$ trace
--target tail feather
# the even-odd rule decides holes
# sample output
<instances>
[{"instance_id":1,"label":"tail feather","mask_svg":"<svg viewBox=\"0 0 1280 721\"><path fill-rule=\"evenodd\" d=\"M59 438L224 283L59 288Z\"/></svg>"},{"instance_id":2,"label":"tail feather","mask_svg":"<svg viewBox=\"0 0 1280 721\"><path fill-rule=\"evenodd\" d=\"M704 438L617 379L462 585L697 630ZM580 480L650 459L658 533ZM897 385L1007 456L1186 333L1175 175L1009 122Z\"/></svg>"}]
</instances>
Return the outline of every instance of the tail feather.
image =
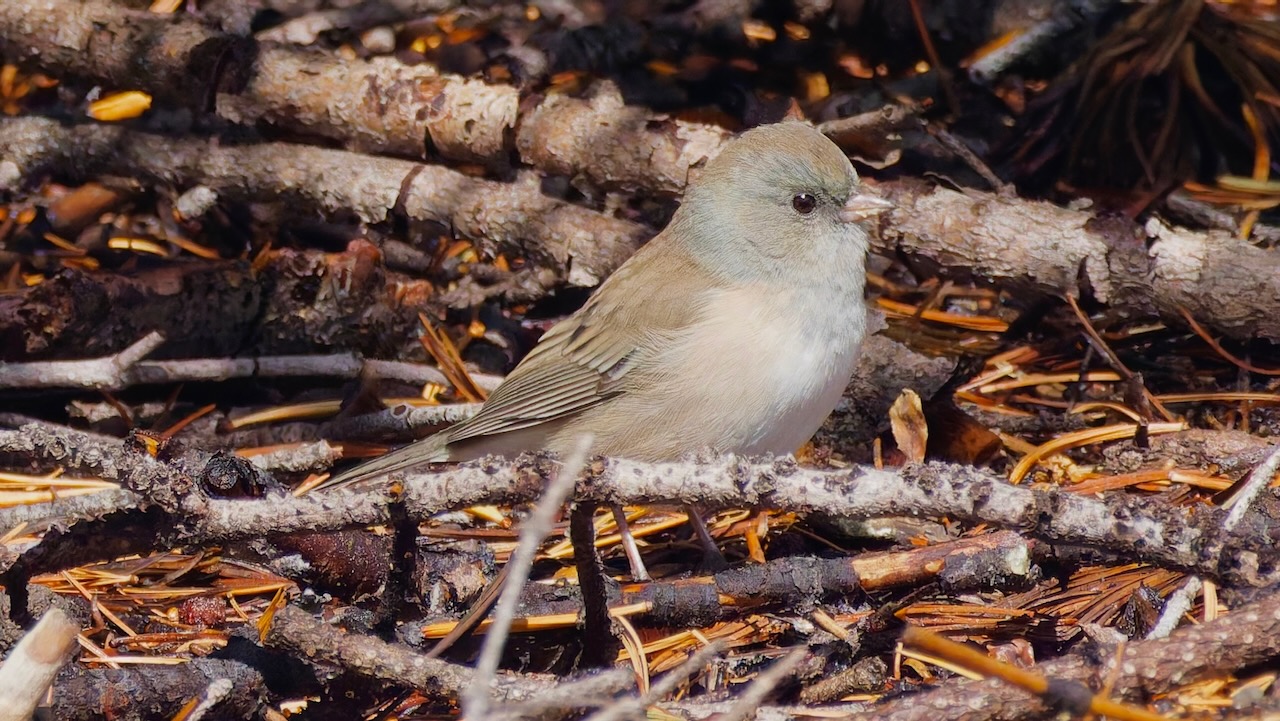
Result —
<instances>
[{"instance_id":1,"label":"tail feather","mask_svg":"<svg viewBox=\"0 0 1280 721\"><path fill-rule=\"evenodd\" d=\"M445 433L438 433L427 438L402 447L333 476L316 486L313 491L343 487L381 477L392 473L409 469L427 463L449 461L449 452L447 448L448 440Z\"/></svg>"}]
</instances>

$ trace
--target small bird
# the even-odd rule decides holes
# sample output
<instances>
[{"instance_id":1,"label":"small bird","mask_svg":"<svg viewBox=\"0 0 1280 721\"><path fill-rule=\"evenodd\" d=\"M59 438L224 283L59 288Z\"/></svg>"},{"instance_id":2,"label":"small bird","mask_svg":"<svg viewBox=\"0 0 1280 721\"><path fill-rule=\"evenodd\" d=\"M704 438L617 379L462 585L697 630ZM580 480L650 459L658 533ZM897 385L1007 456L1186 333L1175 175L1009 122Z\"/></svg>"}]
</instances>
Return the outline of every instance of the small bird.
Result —
<instances>
[{"instance_id":1,"label":"small bird","mask_svg":"<svg viewBox=\"0 0 1280 721\"><path fill-rule=\"evenodd\" d=\"M806 442L837 404L852 372L865 332L864 282L868 235L861 222L891 205L863 192L856 172L842 150L812 126L792 121L754 128L728 143L690 186L667 228L620 266L576 313L553 326L472 417L440 432L332 477L320 487L345 485L431 462L461 461L488 455L514 456L525 451L545 449L565 456L583 433L593 436L592 453L652 462L676 460L689 453L789 454Z\"/></svg>"}]
</instances>

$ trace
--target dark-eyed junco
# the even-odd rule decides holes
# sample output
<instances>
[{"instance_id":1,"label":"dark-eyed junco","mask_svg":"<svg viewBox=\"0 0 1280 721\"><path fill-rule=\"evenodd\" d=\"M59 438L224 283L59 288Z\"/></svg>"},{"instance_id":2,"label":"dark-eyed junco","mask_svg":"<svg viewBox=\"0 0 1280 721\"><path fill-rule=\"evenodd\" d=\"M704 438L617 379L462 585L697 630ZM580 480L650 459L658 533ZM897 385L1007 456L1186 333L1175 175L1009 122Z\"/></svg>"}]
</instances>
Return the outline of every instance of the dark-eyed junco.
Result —
<instances>
[{"instance_id":1,"label":"dark-eyed junco","mask_svg":"<svg viewBox=\"0 0 1280 721\"><path fill-rule=\"evenodd\" d=\"M806 123L786 122L752 129L726 145L688 189L669 225L610 276L579 311L552 327L471 419L337 475L321 487L344 485L430 462L466 460L489 454L512 456L528 450L548 449L564 455L582 433L593 435L592 453L650 461L671 461L693 451L790 454L806 441L834 408L850 377L865 331L864 281L868 234L859 222L890 207L886 201L864 194L851 162L834 143Z\"/></svg>"}]
</instances>

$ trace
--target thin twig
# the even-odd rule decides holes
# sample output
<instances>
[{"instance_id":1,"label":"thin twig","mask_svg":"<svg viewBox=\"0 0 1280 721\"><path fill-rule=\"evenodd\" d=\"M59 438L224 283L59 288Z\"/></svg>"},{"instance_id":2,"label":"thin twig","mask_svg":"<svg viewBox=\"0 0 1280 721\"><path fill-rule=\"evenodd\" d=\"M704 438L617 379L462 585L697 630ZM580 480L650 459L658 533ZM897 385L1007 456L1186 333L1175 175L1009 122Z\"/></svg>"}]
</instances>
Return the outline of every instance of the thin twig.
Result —
<instances>
[{"instance_id":1,"label":"thin twig","mask_svg":"<svg viewBox=\"0 0 1280 721\"><path fill-rule=\"evenodd\" d=\"M312 662L336 666L359 676L410 687L444 698L459 698L474 686L477 673L469 667L439 659L431 659L402 643L389 643L373 636L340 632L332 625L295 606L286 606L277 611L263 637L263 645L309 659ZM611 688L608 694L616 693L634 687L627 673L605 673L579 680L565 681L548 674L503 672L493 671L480 690L487 695L491 693L504 702L517 703L537 700L552 689L590 688L593 694L605 693L602 684Z\"/></svg>"},{"instance_id":2,"label":"thin twig","mask_svg":"<svg viewBox=\"0 0 1280 721\"><path fill-rule=\"evenodd\" d=\"M1093 325L1088 316L1080 307L1074 296L1067 294L1066 300L1079 321L1092 346L1107 359L1110 366L1126 381L1133 381L1137 377L1121 360L1105 341ZM1156 409L1167 421L1174 421L1175 417L1144 384L1140 383L1143 395L1149 405Z\"/></svg>"},{"instance_id":3,"label":"thin twig","mask_svg":"<svg viewBox=\"0 0 1280 721\"><path fill-rule=\"evenodd\" d=\"M697 650L678 666L665 674L651 685L650 689L642 695L622 699L588 717L586 721L623 721L621 719L642 718L646 708L665 698L681 683L700 670L714 658L722 653L726 645L724 639L718 639Z\"/></svg>"},{"instance_id":4,"label":"thin twig","mask_svg":"<svg viewBox=\"0 0 1280 721\"><path fill-rule=\"evenodd\" d=\"M1062 3L1045 7L1054 8L1045 18L1022 30L1014 37L1003 45L986 53L969 64L968 71L970 77L974 82L984 85L993 84L1005 71L1016 63L1035 53L1044 51L1049 44L1083 25L1092 25L1099 14L1106 11L1116 4L1115 0L1087 0L1083 2Z\"/></svg>"},{"instance_id":5,"label":"thin twig","mask_svg":"<svg viewBox=\"0 0 1280 721\"><path fill-rule=\"evenodd\" d=\"M1210 335L1208 331L1199 323L1195 319L1186 308L1179 306L1178 310L1191 329L1214 350L1227 361L1248 372L1269 376L1280 376L1280 369L1263 368L1252 364L1236 356L1228 351Z\"/></svg>"},{"instance_id":6,"label":"thin twig","mask_svg":"<svg viewBox=\"0 0 1280 721\"><path fill-rule=\"evenodd\" d=\"M1190 576L1185 583L1166 598L1165 606L1159 619L1146 636L1147 640L1165 638L1176 629L1184 614L1189 611L1195 598L1200 592L1203 586L1201 579L1196 576Z\"/></svg>"},{"instance_id":7,"label":"thin twig","mask_svg":"<svg viewBox=\"0 0 1280 721\"><path fill-rule=\"evenodd\" d=\"M164 344L164 338L160 333L153 331L123 350L110 356L88 360L43 361L24 363L0 363L0 386L7 388L33 388L68 387L104 390L119 390L128 386L132 371L141 360Z\"/></svg>"},{"instance_id":8,"label":"thin twig","mask_svg":"<svg viewBox=\"0 0 1280 721\"><path fill-rule=\"evenodd\" d=\"M967 165L986 181L1001 197L1013 197L1015 192L1012 186L1001 179L977 154L958 138L941 126L930 122L925 126L928 133L937 140L945 148Z\"/></svg>"},{"instance_id":9,"label":"thin twig","mask_svg":"<svg viewBox=\"0 0 1280 721\"><path fill-rule=\"evenodd\" d=\"M211 681L202 695L197 705L188 713L182 717L182 721L200 721L231 694L234 688L233 682L227 678L218 678Z\"/></svg>"},{"instance_id":10,"label":"thin twig","mask_svg":"<svg viewBox=\"0 0 1280 721\"><path fill-rule=\"evenodd\" d=\"M756 678L743 692L730 709L718 717L719 721L742 721L753 717L763 701L776 687L793 674L808 652L806 648L798 648L776 662Z\"/></svg>"},{"instance_id":11,"label":"thin twig","mask_svg":"<svg viewBox=\"0 0 1280 721\"><path fill-rule=\"evenodd\" d=\"M97 359L65 361L41 361L25 363L0 363L0 388L14 389L47 388L80 388L119 391L136 385L223 380L254 377L319 377L350 378L365 377L419 384L431 383L450 384L449 379L435 366L386 360L364 359L355 354L263 356L254 358L212 358L154 361L143 361L145 357L165 341L159 333L153 332L118 354ZM492 390L501 382L502 377L474 373L469 375L481 389Z\"/></svg>"},{"instance_id":12,"label":"thin twig","mask_svg":"<svg viewBox=\"0 0 1280 721\"><path fill-rule=\"evenodd\" d=\"M1237 493L1224 503L1223 507L1229 509L1227 517L1223 523L1223 531L1229 533L1238 525L1248 511L1254 499L1270 482L1280 468L1280 448L1277 448L1264 462L1255 469Z\"/></svg>"},{"instance_id":13,"label":"thin twig","mask_svg":"<svg viewBox=\"0 0 1280 721\"><path fill-rule=\"evenodd\" d=\"M619 536L620 542L632 572L632 580L638 582L647 582L651 580L635 539L627 521L624 507L618 503L612 503L610 507Z\"/></svg>"},{"instance_id":14,"label":"thin twig","mask_svg":"<svg viewBox=\"0 0 1280 721\"><path fill-rule=\"evenodd\" d=\"M414 437L414 431L453 424L469 418L478 412L482 404L478 403L453 404L415 407L400 405L360 415L336 418L318 430L321 436L346 439L361 438Z\"/></svg>"},{"instance_id":15,"label":"thin twig","mask_svg":"<svg viewBox=\"0 0 1280 721\"><path fill-rule=\"evenodd\" d=\"M556 518L574 486L577 476L584 466L593 439L589 434L579 438L573 452L565 461L559 472L549 479L546 491L522 529L518 546L507 563L510 567L509 576L496 605L493 622L482 646L476 666L475 677L462 694L462 704L466 718L480 720L488 717L490 702L490 690L519 601L520 592L530 572L538 547L554 529Z\"/></svg>"},{"instance_id":16,"label":"thin twig","mask_svg":"<svg viewBox=\"0 0 1280 721\"><path fill-rule=\"evenodd\" d=\"M0 721L24 721L29 719L75 645L79 628L63 610L52 607L20 641L0 668Z\"/></svg>"},{"instance_id":17,"label":"thin twig","mask_svg":"<svg viewBox=\"0 0 1280 721\"><path fill-rule=\"evenodd\" d=\"M586 667L604 667L610 664L614 656L617 643L609 610L608 590L609 586L595 541L594 514L597 504L593 502L578 502L572 507L570 519L570 536L580 592L583 600L582 629L583 648L581 662Z\"/></svg>"}]
</instances>

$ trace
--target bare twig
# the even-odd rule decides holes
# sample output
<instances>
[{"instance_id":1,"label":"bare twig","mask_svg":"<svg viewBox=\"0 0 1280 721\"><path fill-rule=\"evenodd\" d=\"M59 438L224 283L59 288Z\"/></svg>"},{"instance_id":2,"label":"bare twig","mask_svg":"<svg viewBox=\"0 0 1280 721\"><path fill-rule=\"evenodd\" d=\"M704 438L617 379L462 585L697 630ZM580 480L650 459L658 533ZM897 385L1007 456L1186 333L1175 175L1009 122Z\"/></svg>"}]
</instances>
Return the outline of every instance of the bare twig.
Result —
<instances>
[{"instance_id":1,"label":"bare twig","mask_svg":"<svg viewBox=\"0 0 1280 721\"><path fill-rule=\"evenodd\" d=\"M522 587L527 579L538 547L554 528L555 519L573 488L576 477L584 465L592 440L591 436L585 436L578 441L573 454L566 460L562 468L550 479L544 495L522 528L519 544L509 560L510 569L507 580L495 608L493 625L483 644L477 664L475 677L468 685L462 697L464 712L471 719L485 719L488 714L493 682L511 623L514 618Z\"/></svg>"},{"instance_id":2,"label":"bare twig","mask_svg":"<svg viewBox=\"0 0 1280 721\"><path fill-rule=\"evenodd\" d=\"M0 4L0 42L26 63L45 68L65 78L80 77L112 86L136 88L183 103L215 97L215 111L222 120L249 126L268 124L329 138L361 151L423 159L429 151L453 160L508 167L514 145L524 163L547 173L583 177L600 186L638 188L669 194L680 193L693 172L718 151L730 134L718 126L664 116L626 103L613 83L600 82L587 99L556 92L522 113L519 88L444 73L426 63L406 64L393 57L354 59L311 53L219 33L194 20L135 13L103 0L51 0L37 14L21 2ZM105 32L114 42L91 42L98 32ZM192 75L203 81L197 91L190 91ZM239 82L214 82L235 76ZM222 55L209 48L228 48ZM154 52L159 42L166 52Z\"/></svg>"},{"instance_id":3,"label":"bare twig","mask_svg":"<svg viewBox=\"0 0 1280 721\"><path fill-rule=\"evenodd\" d=\"M274 42L283 42L307 45L314 43L320 34L336 29L346 32L358 32L371 27L394 24L422 16L442 13L455 8L460 4L459 0L362 0L350 6L318 9L289 20L257 34L258 39Z\"/></svg>"},{"instance_id":4,"label":"bare twig","mask_svg":"<svg viewBox=\"0 0 1280 721\"><path fill-rule=\"evenodd\" d=\"M339 450L325 440L312 443L306 443L294 448L280 449L252 456L247 460L255 466L263 470L275 472L297 472L310 471L331 466L334 461L341 456Z\"/></svg>"},{"instance_id":5,"label":"bare twig","mask_svg":"<svg viewBox=\"0 0 1280 721\"><path fill-rule=\"evenodd\" d=\"M795 609L827 599L847 599L851 594L914 586L936 580L950 589L996 588L1023 584L1031 568L1028 547L1032 544L1011 531L998 532L911 549L829 558L807 555L789 555L759 563L732 567L709 576L695 576L623 585L610 599L613 608L647 608L639 614L648 624L661 626L704 625L735 617L744 608ZM561 589L535 586L524 590L521 607L530 615L582 613L584 589L576 597ZM466 617L447 631L442 643L460 633L482 601L476 601ZM433 624L432 636L449 627L447 623ZM849 632L824 626L829 632L849 638Z\"/></svg>"},{"instance_id":6,"label":"bare twig","mask_svg":"<svg viewBox=\"0 0 1280 721\"><path fill-rule=\"evenodd\" d=\"M792 675L808 653L806 648L798 648L777 661L755 679L724 714L718 717L723 721L742 721L754 717L757 710L768 695L780 684Z\"/></svg>"},{"instance_id":7,"label":"bare twig","mask_svg":"<svg viewBox=\"0 0 1280 721\"><path fill-rule=\"evenodd\" d=\"M120 353L100 359L68 361L43 361L24 363L0 363L0 388L81 388L117 391L136 385L225 380L252 377L318 377L386 379L418 384L432 383L447 384L449 380L433 366L395 361L364 359L352 353L324 355L266 356L251 358L196 359L159 361L145 361L141 358L153 351L164 341L159 333L151 333ZM502 378L472 373L472 377L482 388L493 390Z\"/></svg>"},{"instance_id":8,"label":"bare twig","mask_svg":"<svg viewBox=\"0 0 1280 721\"><path fill-rule=\"evenodd\" d=\"M631 689L635 686L631 670L623 668L615 668L594 673L585 677L553 686L529 700L507 703L491 710L489 718L495 721L559 721L566 718L579 718L582 710L602 707L622 691Z\"/></svg>"},{"instance_id":9,"label":"bare twig","mask_svg":"<svg viewBox=\"0 0 1280 721\"><path fill-rule=\"evenodd\" d=\"M84 470L111 480L119 480L122 467L128 464L124 457L124 444L119 439L88 433L49 423L26 423L17 430L0 430L0 451L28 454L34 458L50 461L69 469Z\"/></svg>"},{"instance_id":10,"label":"bare twig","mask_svg":"<svg viewBox=\"0 0 1280 721\"><path fill-rule=\"evenodd\" d=\"M156 350L165 340L158 332L152 332L120 352L108 357L91 360L69 361L49 361L25 363L0 363L0 387L23 388L71 387L104 390L118 390L129 385L128 378L131 372L143 358Z\"/></svg>"},{"instance_id":11,"label":"bare twig","mask_svg":"<svg viewBox=\"0 0 1280 721\"><path fill-rule=\"evenodd\" d=\"M175 719L188 699L204 697L224 679L230 682L230 691L212 710L215 718L273 718L261 712L271 704L263 702L268 690L259 671L245 662L206 658L193 658L182 664L164 666L121 664L121 668L89 668L80 664L69 664L58 678L52 703L52 718L63 720L102 718L105 701L117 718Z\"/></svg>"},{"instance_id":12,"label":"bare twig","mask_svg":"<svg viewBox=\"0 0 1280 721\"><path fill-rule=\"evenodd\" d=\"M570 510L569 533L583 606L582 621L582 637L583 641L582 664L589 668L603 667L611 664L616 654L616 639L609 611L608 582L596 543L594 516L597 504L593 502L575 502Z\"/></svg>"},{"instance_id":13,"label":"bare twig","mask_svg":"<svg viewBox=\"0 0 1280 721\"><path fill-rule=\"evenodd\" d=\"M645 709L669 695L681 683L693 675L701 671L706 664L723 652L726 644L721 640L717 640L697 650L678 666L665 674L651 685L649 690L641 696L625 698L601 709L589 717L586 721L623 721L624 719L643 718Z\"/></svg>"},{"instance_id":14,"label":"bare twig","mask_svg":"<svg viewBox=\"0 0 1280 721\"><path fill-rule=\"evenodd\" d=\"M1182 586L1166 597L1165 606L1158 621L1147 634L1146 639L1151 640L1165 638L1176 629L1185 614L1190 610L1195 598L1200 592L1203 586L1202 580L1195 576L1190 576Z\"/></svg>"},{"instance_id":15,"label":"bare twig","mask_svg":"<svg viewBox=\"0 0 1280 721\"><path fill-rule=\"evenodd\" d=\"M319 431L320 435L342 438L400 437L412 438L412 431L455 423L470 417L479 411L481 403L463 403L434 406L398 406L357 416L339 418L327 424Z\"/></svg>"},{"instance_id":16,"label":"bare twig","mask_svg":"<svg viewBox=\"0 0 1280 721\"><path fill-rule=\"evenodd\" d=\"M1123 218L1101 218L1094 213L973 190L959 192L942 188L927 188L916 182L881 183L878 191L897 206L880 218L880 233L873 243L878 252L925 259L938 267L944 276L980 276L1003 285L1054 296L1088 294L1103 303L1134 313L1160 313L1177 318L1182 307L1211 328L1237 339L1280 338L1280 315L1271 299L1280 298L1280 262L1269 252L1220 231L1199 232L1167 226L1153 219L1143 227ZM1020 239L1014 246L1006 241L1013 233Z\"/></svg>"},{"instance_id":17,"label":"bare twig","mask_svg":"<svg viewBox=\"0 0 1280 721\"><path fill-rule=\"evenodd\" d=\"M30 530L37 530L50 523L66 524L78 520L101 518L109 514L138 507L138 495L124 489L110 490L54 500L45 503L9 506L0 509L0 534L23 524L28 524Z\"/></svg>"},{"instance_id":18,"label":"bare twig","mask_svg":"<svg viewBox=\"0 0 1280 721\"><path fill-rule=\"evenodd\" d=\"M79 628L62 609L51 608L22 639L0 667L0 721L28 721L76 644Z\"/></svg>"},{"instance_id":19,"label":"bare twig","mask_svg":"<svg viewBox=\"0 0 1280 721\"><path fill-rule=\"evenodd\" d=\"M195 707L183 717L182 721L200 721L231 694L234 687L232 681L227 678L218 678L211 681Z\"/></svg>"},{"instance_id":20,"label":"bare twig","mask_svg":"<svg viewBox=\"0 0 1280 721\"><path fill-rule=\"evenodd\" d=\"M1044 47L1085 24L1092 24L1095 18L1115 5L1115 0L1082 0L1074 2L1061 3L1049 6L1052 10L1046 18L1022 30L1006 44L993 50L972 63L968 70L971 79L980 84L989 84L999 78L1007 69L1028 56L1040 52L1049 52Z\"/></svg>"},{"instance_id":21,"label":"bare twig","mask_svg":"<svg viewBox=\"0 0 1280 721\"><path fill-rule=\"evenodd\" d=\"M1240 489L1222 506L1230 510L1223 523L1224 529L1228 531L1234 530L1248 511L1254 500L1261 491L1267 487L1280 468L1280 448L1277 448L1264 462L1255 469Z\"/></svg>"},{"instance_id":22,"label":"bare twig","mask_svg":"<svg viewBox=\"0 0 1280 721\"><path fill-rule=\"evenodd\" d=\"M289 606L278 611L263 640L265 645L297 652L314 662L331 663L361 675L408 686L448 698L459 698L473 683L478 673L468 667L438 659L431 659L404 645L387 643L371 636L339 633L332 625L314 618L303 610ZM556 680L548 675L499 673L494 670L483 690L486 695L491 694L504 701L529 701L554 686Z\"/></svg>"},{"instance_id":23,"label":"bare twig","mask_svg":"<svg viewBox=\"0 0 1280 721\"><path fill-rule=\"evenodd\" d=\"M1165 421L1173 421L1174 417L1160 401L1122 361L1096 329L1073 295L1066 295L1066 301L1079 321L1092 347L1106 358L1109 365L1128 383L1135 383L1140 387L1147 404L1159 412Z\"/></svg>"}]
</instances>

